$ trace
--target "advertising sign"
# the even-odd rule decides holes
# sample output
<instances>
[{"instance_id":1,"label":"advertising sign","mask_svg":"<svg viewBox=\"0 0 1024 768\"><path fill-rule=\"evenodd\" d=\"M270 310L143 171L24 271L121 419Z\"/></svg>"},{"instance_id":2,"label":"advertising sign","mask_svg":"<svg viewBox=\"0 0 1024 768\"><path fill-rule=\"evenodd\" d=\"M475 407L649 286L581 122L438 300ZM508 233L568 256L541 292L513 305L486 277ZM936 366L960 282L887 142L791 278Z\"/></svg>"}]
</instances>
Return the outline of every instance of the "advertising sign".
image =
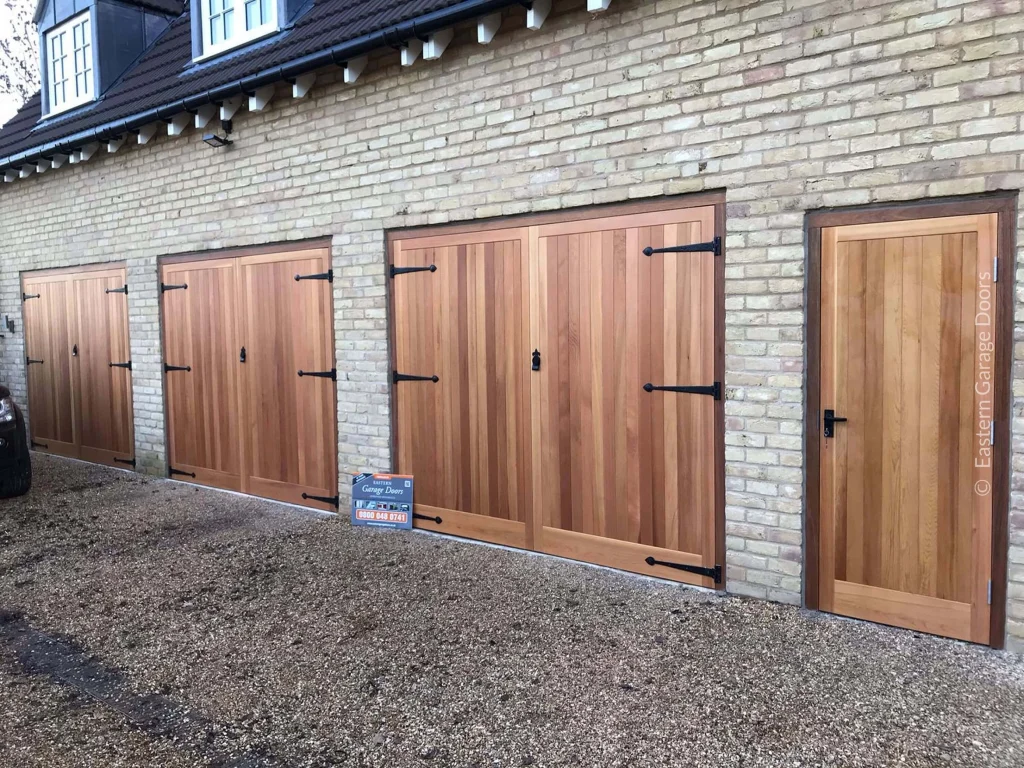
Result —
<instances>
[{"instance_id":1,"label":"advertising sign","mask_svg":"<svg viewBox=\"0 0 1024 768\"><path fill-rule=\"evenodd\" d=\"M413 521L413 477L405 475L377 474L361 473L353 477L351 525L407 529L411 529Z\"/></svg>"}]
</instances>

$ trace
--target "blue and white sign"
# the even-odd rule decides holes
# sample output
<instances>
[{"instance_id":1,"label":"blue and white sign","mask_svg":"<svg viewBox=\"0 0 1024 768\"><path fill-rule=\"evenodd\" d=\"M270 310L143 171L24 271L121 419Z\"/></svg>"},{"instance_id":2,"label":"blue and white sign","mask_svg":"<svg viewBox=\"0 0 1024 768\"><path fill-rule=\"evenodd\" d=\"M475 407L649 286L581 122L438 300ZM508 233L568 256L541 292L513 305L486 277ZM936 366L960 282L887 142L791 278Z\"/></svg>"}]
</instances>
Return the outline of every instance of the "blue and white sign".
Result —
<instances>
[{"instance_id":1,"label":"blue and white sign","mask_svg":"<svg viewBox=\"0 0 1024 768\"><path fill-rule=\"evenodd\" d=\"M403 529L411 529L413 525L413 476L402 475L361 473L353 477L351 524L359 526L372 526Z\"/></svg>"}]
</instances>

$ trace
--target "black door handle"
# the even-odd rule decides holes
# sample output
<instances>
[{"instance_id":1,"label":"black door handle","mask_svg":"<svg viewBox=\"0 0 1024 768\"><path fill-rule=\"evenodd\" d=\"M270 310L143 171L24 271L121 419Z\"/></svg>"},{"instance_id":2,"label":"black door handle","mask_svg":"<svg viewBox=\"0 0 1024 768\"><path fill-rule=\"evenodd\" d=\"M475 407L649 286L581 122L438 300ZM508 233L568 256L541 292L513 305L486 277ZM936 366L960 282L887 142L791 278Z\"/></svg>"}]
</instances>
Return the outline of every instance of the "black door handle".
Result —
<instances>
[{"instance_id":1,"label":"black door handle","mask_svg":"<svg viewBox=\"0 0 1024 768\"><path fill-rule=\"evenodd\" d=\"M72 356L74 357L78 356L78 348L77 344L74 344L72 350Z\"/></svg>"},{"instance_id":2,"label":"black door handle","mask_svg":"<svg viewBox=\"0 0 1024 768\"><path fill-rule=\"evenodd\" d=\"M246 361L246 350L244 346L242 346L240 351L240 355L239 359L240 363L245 363Z\"/></svg>"},{"instance_id":3,"label":"black door handle","mask_svg":"<svg viewBox=\"0 0 1024 768\"><path fill-rule=\"evenodd\" d=\"M539 371L541 367L541 354L536 348L532 354L532 371Z\"/></svg>"},{"instance_id":4,"label":"black door handle","mask_svg":"<svg viewBox=\"0 0 1024 768\"><path fill-rule=\"evenodd\" d=\"M836 417L833 409L825 409L823 418L824 426L823 433L825 438L829 438L834 437L835 427L836 423L844 422L848 421L846 417Z\"/></svg>"}]
</instances>

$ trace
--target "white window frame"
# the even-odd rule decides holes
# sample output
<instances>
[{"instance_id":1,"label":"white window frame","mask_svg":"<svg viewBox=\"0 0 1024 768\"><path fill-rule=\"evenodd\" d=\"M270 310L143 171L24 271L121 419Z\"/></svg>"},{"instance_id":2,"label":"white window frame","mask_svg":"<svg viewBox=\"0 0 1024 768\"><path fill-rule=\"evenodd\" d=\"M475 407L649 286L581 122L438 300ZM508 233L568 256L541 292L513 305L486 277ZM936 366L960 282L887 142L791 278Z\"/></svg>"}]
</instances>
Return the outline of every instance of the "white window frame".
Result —
<instances>
[{"instance_id":1,"label":"white window frame","mask_svg":"<svg viewBox=\"0 0 1024 768\"><path fill-rule=\"evenodd\" d=\"M46 69L47 116L58 114L94 100L97 88L96 82L97 72L91 15L88 10L46 32L44 37ZM75 46L75 32L84 25L82 44L79 48ZM58 105L55 98L58 82L62 87L63 99ZM58 59L54 57L54 43L59 40L61 45L61 55ZM81 82L85 89L80 93L78 87ZM58 66L60 70L61 80L57 80ZM82 69L77 66L81 61Z\"/></svg>"},{"instance_id":2,"label":"white window frame","mask_svg":"<svg viewBox=\"0 0 1024 768\"><path fill-rule=\"evenodd\" d=\"M195 0L201 8L200 23L202 50L196 60L204 59L238 47L257 39L278 31L278 0ZM211 27L214 19L211 10L211 2L216 2L220 11L215 15L219 21L225 13L230 13L230 35L216 43L212 42ZM265 1L269 8L269 19L251 29L246 29L246 5L254 2L258 8Z\"/></svg>"}]
</instances>

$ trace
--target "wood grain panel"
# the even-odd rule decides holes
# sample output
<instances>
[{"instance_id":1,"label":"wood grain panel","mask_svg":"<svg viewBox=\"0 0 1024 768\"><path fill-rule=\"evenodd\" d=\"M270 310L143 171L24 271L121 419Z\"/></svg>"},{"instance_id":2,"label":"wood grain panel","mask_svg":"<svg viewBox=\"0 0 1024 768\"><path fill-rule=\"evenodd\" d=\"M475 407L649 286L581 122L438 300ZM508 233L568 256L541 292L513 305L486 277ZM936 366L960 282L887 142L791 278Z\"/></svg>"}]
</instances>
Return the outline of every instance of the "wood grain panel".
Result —
<instances>
[{"instance_id":1,"label":"wood grain panel","mask_svg":"<svg viewBox=\"0 0 1024 768\"><path fill-rule=\"evenodd\" d=\"M75 328L73 340L78 346L79 354L74 358L73 373L76 403L76 415L81 457L86 460L116 465L115 458L130 459L134 458L134 447L131 370L110 364L129 362L131 357L128 336L127 294L106 292L125 286L125 269L120 269L86 273L72 278L75 306Z\"/></svg>"},{"instance_id":2,"label":"wood grain panel","mask_svg":"<svg viewBox=\"0 0 1024 768\"><path fill-rule=\"evenodd\" d=\"M176 469L195 473L195 482L238 491L242 490L242 453L240 439L239 381L241 344L239 330L239 312L236 263L234 259L218 259L208 261L163 265L161 272L161 282L172 285L188 285L186 289L168 290L163 295L164 362L174 366L188 366L192 371L172 371L165 373L165 391L167 410L169 464Z\"/></svg>"},{"instance_id":3,"label":"wood grain panel","mask_svg":"<svg viewBox=\"0 0 1024 768\"><path fill-rule=\"evenodd\" d=\"M837 426L835 438L820 441L820 534L819 601L823 609L981 642L989 642L988 580L990 576L992 461L988 431L992 421L995 366L992 321L997 311L992 280L996 214L823 228L821 238L821 407L850 420Z\"/></svg>"},{"instance_id":4,"label":"wood grain panel","mask_svg":"<svg viewBox=\"0 0 1024 768\"><path fill-rule=\"evenodd\" d=\"M23 282L23 293L39 296L24 301L23 308L27 358L44 361L27 365L28 393L31 437L36 449L69 456L78 456L73 415L74 402L71 377L71 328L73 308L70 286L66 278L45 280L26 276Z\"/></svg>"},{"instance_id":5,"label":"wood grain panel","mask_svg":"<svg viewBox=\"0 0 1024 768\"><path fill-rule=\"evenodd\" d=\"M531 471L530 374L529 317L523 302L524 285L530 285L525 230L495 231L489 240L408 248L401 241L393 246L393 264L397 267L436 267L436 271L399 274L392 280L396 370L405 375L437 376L439 381L404 381L392 387L397 420L397 471L416 476L416 506L465 514L441 514L442 524L418 520L416 525L461 535L507 543L510 536L524 546L530 506ZM465 515L475 516L470 524Z\"/></svg>"},{"instance_id":6,"label":"wood grain panel","mask_svg":"<svg viewBox=\"0 0 1024 768\"><path fill-rule=\"evenodd\" d=\"M251 255L237 259L241 344L247 351L247 360L242 366L240 407L243 460L242 491L333 511L333 505L302 498L302 493L312 496L332 497L337 495L336 384L330 378L299 376L297 372L325 372L335 368L333 344L333 307L330 281L324 280L295 280L296 275L326 274L331 264L327 249Z\"/></svg>"}]
</instances>

